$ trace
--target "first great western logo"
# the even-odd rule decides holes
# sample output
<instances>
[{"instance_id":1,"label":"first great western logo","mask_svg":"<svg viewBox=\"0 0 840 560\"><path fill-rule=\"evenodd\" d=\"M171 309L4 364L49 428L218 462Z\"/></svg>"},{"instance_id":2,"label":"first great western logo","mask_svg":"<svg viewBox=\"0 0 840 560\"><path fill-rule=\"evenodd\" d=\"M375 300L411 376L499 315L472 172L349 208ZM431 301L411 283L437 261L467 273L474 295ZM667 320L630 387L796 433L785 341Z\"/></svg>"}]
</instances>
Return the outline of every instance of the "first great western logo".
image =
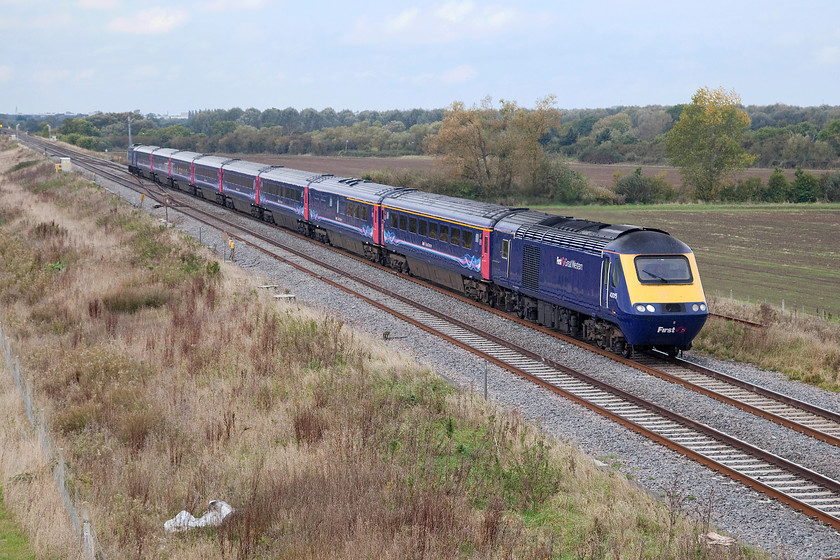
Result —
<instances>
[{"instance_id":1,"label":"first great western logo","mask_svg":"<svg viewBox=\"0 0 840 560\"><path fill-rule=\"evenodd\" d=\"M557 256L556 261L557 265L562 267L576 269L574 270L583 271L583 264L575 260Z\"/></svg>"}]
</instances>

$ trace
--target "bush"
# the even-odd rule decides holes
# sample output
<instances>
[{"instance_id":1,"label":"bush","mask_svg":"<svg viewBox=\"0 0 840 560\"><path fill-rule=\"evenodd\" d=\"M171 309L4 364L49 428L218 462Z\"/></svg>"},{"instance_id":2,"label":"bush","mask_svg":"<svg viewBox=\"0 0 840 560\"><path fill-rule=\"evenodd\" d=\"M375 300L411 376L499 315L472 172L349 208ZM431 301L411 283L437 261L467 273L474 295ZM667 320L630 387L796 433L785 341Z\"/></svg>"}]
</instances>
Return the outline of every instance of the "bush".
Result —
<instances>
[{"instance_id":1,"label":"bush","mask_svg":"<svg viewBox=\"0 0 840 560\"><path fill-rule=\"evenodd\" d=\"M170 297L168 292L158 287L125 287L114 293L104 296L102 302L105 308L110 311L116 313L134 313L139 310L146 307L154 308L161 307L167 303Z\"/></svg>"},{"instance_id":2,"label":"bush","mask_svg":"<svg viewBox=\"0 0 840 560\"><path fill-rule=\"evenodd\" d=\"M677 199L677 190L660 175L653 177L644 176L641 172L642 168L638 167L634 172L626 176L615 175L614 186L616 194L624 198L625 203L639 203L643 204L669 202Z\"/></svg>"},{"instance_id":3,"label":"bush","mask_svg":"<svg viewBox=\"0 0 840 560\"><path fill-rule=\"evenodd\" d=\"M767 189L762 193L762 200L766 202L782 202L788 199L789 193L791 188L790 183L782 171L777 166L768 181Z\"/></svg>"},{"instance_id":4,"label":"bush","mask_svg":"<svg viewBox=\"0 0 840 560\"><path fill-rule=\"evenodd\" d=\"M739 202L756 201L761 200L764 189L763 183L760 177L751 177L745 180L738 180L735 185L725 185L721 192L721 200L725 202Z\"/></svg>"},{"instance_id":5,"label":"bush","mask_svg":"<svg viewBox=\"0 0 840 560\"><path fill-rule=\"evenodd\" d=\"M587 163L602 164L613 164L623 161L624 157L617 149L610 144L603 144L598 146L589 148L583 151L580 155L580 161Z\"/></svg>"},{"instance_id":6,"label":"bush","mask_svg":"<svg viewBox=\"0 0 840 560\"><path fill-rule=\"evenodd\" d=\"M818 198L822 198L822 193L820 189L820 182L818 178L812 174L804 171L800 168L796 168L795 177L792 186L792 198L791 202L804 203L815 202Z\"/></svg>"},{"instance_id":7,"label":"bush","mask_svg":"<svg viewBox=\"0 0 840 560\"><path fill-rule=\"evenodd\" d=\"M832 173L827 173L820 178L820 188L823 194L825 202L840 202L840 172L834 172Z\"/></svg>"}]
</instances>

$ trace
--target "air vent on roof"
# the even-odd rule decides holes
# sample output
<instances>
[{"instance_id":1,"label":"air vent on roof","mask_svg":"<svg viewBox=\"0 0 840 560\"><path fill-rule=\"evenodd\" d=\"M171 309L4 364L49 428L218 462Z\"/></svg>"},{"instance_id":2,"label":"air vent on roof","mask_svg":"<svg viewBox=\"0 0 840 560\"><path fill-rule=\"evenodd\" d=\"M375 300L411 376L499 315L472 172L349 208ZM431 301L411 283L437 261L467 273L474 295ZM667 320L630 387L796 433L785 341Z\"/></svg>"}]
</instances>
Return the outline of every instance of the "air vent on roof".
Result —
<instances>
[{"instance_id":1,"label":"air vent on roof","mask_svg":"<svg viewBox=\"0 0 840 560\"><path fill-rule=\"evenodd\" d=\"M342 183L346 184L350 186L355 186L356 184L363 183L369 183L370 181L365 179L351 178L345 178L338 181Z\"/></svg>"}]
</instances>

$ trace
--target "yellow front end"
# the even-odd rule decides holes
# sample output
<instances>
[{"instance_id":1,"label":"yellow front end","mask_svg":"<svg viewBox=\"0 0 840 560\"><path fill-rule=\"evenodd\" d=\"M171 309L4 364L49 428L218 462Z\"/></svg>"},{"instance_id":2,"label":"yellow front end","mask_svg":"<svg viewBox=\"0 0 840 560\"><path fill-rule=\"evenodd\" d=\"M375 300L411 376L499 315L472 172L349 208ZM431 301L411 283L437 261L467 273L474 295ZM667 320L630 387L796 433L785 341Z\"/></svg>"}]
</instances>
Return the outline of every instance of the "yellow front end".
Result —
<instances>
[{"instance_id":1,"label":"yellow front end","mask_svg":"<svg viewBox=\"0 0 840 560\"><path fill-rule=\"evenodd\" d=\"M687 258L691 271L693 281L689 284L643 284L636 273L635 263L634 259L640 255L633 255L621 254L620 258L631 305L639 303L651 304L660 303L705 303L705 296L700 279L695 258L693 252L681 255Z\"/></svg>"}]
</instances>

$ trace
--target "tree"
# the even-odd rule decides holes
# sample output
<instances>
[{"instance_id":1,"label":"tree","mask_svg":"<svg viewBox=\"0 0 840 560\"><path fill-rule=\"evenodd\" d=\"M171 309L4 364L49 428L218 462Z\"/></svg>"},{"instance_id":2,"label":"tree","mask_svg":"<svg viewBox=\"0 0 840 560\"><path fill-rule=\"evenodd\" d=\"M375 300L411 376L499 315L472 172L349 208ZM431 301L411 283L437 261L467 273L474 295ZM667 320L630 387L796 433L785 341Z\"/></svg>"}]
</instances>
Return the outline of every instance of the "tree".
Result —
<instances>
[{"instance_id":1,"label":"tree","mask_svg":"<svg viewBox=\"0 0 840 560\"><path fill-rule=\"evenodd\" d=\"M555 97L551 96L538 100L535 110L529 110L519 107L515 102L501 100L499 109L494 108L490 96L482 100L481 105L466 108L462 102L455 102L445 111L440 128L430 147L432 153L439 154L460 178L475 185L479 193L488 198L511 195L516 180L527 191L534 193L545 183L544 179L548 169L542 141L552 129L559 126L560 116L559 111L553 107Z\"/></svg>"},{"instance_id":2,"label":"tree","mask_svg":"<svg viewBox=\"0 0 840 560\"><path fill-rule=\"evenodd\" d=\"M810 173L806 172L799 166L795 173L795 179L792 185L792 202L805 203L815 202L817 199L821 199L823 195L821 188L820 181L817 177Z\"/></svg>"},{"instance_id":3,"label":"tree","mask_svg":"<svg viewBox=\"0 0 840 560\"><path fill-rule=\"evenodd\" d=\"M742 143L744 135L750 126L750 118L741 105L740 97L733 91L728 92L722 88L715 89L701 88L692 98L692 103L685 105L679 119L665 137L665 153L670 162L679 168L685 183L694 187L694 195L701 200L713 200L718 198L725 179L735 171L745 168L752 164L756 156L747 154Z\"/></svg>"},{"instance_id":4,"label":"tree","mask_svg":"<svg viewBox=\"0 0 840 560\"><path fill-rule=\"evenodd\" d=\"M763 197L764 200L770 202L782 202L788 199L791 188L788 180L781 169L776 167L773 173L768 180L768 185Z\"/></svg>"}]
</instances>

